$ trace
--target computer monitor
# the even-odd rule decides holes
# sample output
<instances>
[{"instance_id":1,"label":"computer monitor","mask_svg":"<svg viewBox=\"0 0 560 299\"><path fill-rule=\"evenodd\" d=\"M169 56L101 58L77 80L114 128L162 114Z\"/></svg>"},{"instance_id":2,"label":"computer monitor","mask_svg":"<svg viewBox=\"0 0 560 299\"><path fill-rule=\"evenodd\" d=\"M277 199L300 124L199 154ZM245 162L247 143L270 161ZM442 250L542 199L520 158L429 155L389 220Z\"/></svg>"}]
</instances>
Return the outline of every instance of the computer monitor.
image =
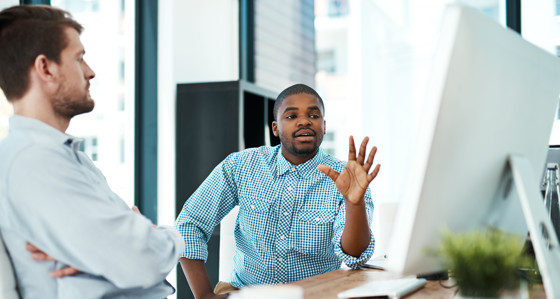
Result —
<instances>
[{"instance_id":1,"label":"computer monitor","mask_svg":"<svg viewBox=\"0 0 560 299\"><path fill-rule=\"evenodd\" d=\"M464 232L492 226L509 232L527 236L526 217L530 205L536 212L539 223L545 223L545 212L539 185L547 153L548 143L560 93L560 59L525 41L519 34L503 27L475 9L456 4L446 9L442 30L426 102L427 107L435 107L425 113L424 121L419 130L418 141L409 170L410 179L396 216L391 243L389 247L387 266L388 270L406 274L426 274L443 270L440 258L429 253L439 247L442 230L447 229L453 232ZM521 159L511 171L512 160ZM514 186L526 186L522 193ZM529 228L537 226L531 222ZM531 202L523 206L522 202Z\"/></svg>"}]
</instances>

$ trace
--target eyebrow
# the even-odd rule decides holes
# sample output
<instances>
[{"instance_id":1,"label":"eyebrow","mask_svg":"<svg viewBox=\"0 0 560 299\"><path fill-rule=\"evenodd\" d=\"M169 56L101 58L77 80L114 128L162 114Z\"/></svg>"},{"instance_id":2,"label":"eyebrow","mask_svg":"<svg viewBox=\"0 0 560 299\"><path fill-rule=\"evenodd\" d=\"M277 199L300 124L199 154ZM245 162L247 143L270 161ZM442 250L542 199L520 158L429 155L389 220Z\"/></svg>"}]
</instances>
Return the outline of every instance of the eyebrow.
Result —
<instances>
[{"instance_id":1,"label":"eyebrow","mask_svg":"<svg viewBox=\"0 0 560 299\"><path fill-rule=\"evenodd\" d=\"M285 113L289 111L295 111L299 110L298 108L294 107L287 107L284 111L283 113ZM316 110L320 111L320 108L317 106L311 106L306 109L308 110Z\"/></svg>"}]
</instances>

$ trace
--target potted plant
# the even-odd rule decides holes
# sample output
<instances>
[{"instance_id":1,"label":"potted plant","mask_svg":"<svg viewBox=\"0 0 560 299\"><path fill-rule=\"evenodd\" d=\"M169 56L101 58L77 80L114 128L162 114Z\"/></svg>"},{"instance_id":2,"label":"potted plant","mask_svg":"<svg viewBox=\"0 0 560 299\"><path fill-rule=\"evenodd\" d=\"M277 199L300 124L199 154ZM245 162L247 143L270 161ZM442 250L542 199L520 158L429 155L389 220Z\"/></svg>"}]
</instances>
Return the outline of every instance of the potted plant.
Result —
<instances>
[{"instance_id":1,"label":"potted plant","mask_svg":"<svg viewBox=\"0 0 560 299\"><path fill-rule=\"evenodd\" d=\"M456 280L459 291L458 297L499 298L505 292L511 292L519 289L520 281L520 269L533 265L530 258L523 253L524 239L495 229L490 229L482 231L475 231L459 234L452 234L448 232L444 232L440 248L444 263L450 271L450 275Z\"/></svg>"}]
</instances>

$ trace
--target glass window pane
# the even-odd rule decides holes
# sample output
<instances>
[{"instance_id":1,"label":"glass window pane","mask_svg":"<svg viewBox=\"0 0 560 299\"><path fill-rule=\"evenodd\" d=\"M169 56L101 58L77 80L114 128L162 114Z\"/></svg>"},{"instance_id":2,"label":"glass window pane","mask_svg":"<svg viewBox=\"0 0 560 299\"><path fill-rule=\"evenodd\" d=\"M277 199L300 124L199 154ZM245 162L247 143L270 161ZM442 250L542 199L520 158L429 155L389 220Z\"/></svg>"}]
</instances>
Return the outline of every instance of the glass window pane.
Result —
<instances>
[{"instance_id":1,"label":"glass window pane","mask_svg":"<svg viewBox=\"0 0 560 299\"><path fill-rule=\"evenodd\" d=\"M362 136L369 136L372 145L377 145L379 149L376 159L383 165L383 175L375 179L375 191L381 200L392 200L400 198L404 190L397 185L401 180L399 174L406 173L414 143L415 131L425 108L424 96L430 73L432 61L445 6L450 3L460 2L477 8L504 26L505 22L505 0L481 0L459 1L443 0L421 1L397 0L361 0L351 1L329 0L315 0L315 19L317 62L316 85L325 102L326 131L332 133L323 141L323 148L343 160L347 158L348 147L347 142L349 135L354 135L356 142L361 142Z\"/></svg>"},{"instance_id":2,"label":"glass window pane","mask_svg":"<svg viewBox=\"0 0 560 299\"><path fill-rule=\"evenodd\" d=\"M560 1L556 0L548 0L544 1L521 1L521 14L522 34L525 39L544 49L552 54L560 57ZM556 112L555 120L550 140L550 145L560 145L560 106Z\"/></svg>"},{"instance_id":3,"label":"glass window pane","mask_svg":"<svg viewBox=\"0 0 560 299\"><path fill-rule=\"evenodd\" d=\"M51 0L52 5L69 11L77 21L83 25L84 29L81 39L86 51L85 59L97 75L91 82L90 92L96 104L95 109L90 113L78 116L73 119L67 132L72 135L84 138L84 150L105 175L112 189L131 206L134 201L134 85L133 67L134 63L134 7L134 1L130 0L119 1L109 0Z\"/></svg>"}]
</instances>

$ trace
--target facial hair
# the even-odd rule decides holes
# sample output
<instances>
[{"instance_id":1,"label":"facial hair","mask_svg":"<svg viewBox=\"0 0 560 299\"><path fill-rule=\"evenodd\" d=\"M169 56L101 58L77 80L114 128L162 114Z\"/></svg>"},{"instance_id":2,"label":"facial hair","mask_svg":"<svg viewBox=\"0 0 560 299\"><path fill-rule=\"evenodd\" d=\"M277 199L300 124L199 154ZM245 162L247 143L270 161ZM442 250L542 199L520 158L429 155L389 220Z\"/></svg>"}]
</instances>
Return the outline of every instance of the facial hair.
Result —
<instances>
[{"instance_id":1,"label":"facial hair","mask_svg":"<svg viewBox=\"0 0 560 299\"><path fill-rule=\"evenodd\" d=\"M294 141L296 133L300 130L293 132L291 138L283 138L283 134L280 132L279 136L278 136L281 142L286 149L291 153L296 156L308 156L316 153L319 147L322 142L322 136L319 136L313 129L309 128L304 128L313 131L318 138L311 148L297 148Z\"/></svg>"},{"instance_id":2,"label":"facial hair","mask_svg":"<svg viewBox=\"0 0 560 299\"><path fill-rule=\"evenodd\" d=\"M70 119L75 116L84 113L91 112L95 105L94 101L92 100L88 90L89 84L82 93L70 90L67 85L63 84L58 89L55 95L52 99L52 103L54 112L58 115L67 119Z\"/></svg>"}]
</instances>

